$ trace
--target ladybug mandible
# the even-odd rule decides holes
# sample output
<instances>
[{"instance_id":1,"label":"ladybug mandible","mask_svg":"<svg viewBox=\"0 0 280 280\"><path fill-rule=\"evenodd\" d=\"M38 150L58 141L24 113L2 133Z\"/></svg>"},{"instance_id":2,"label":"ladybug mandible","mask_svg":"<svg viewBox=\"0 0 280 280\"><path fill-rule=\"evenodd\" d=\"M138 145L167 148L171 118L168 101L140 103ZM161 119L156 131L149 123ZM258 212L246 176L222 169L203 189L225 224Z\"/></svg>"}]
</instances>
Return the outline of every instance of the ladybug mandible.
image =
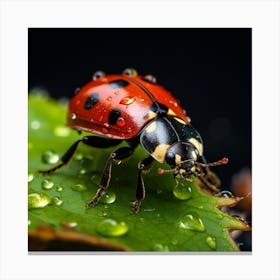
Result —
<instances>
[{"instance_id":1,"label":"ladybug mandible","mask_svg":"<svg viewBox=\"0 0 280 280\"><path fill-rule=\"evenodd\" d=\"M136 191L136 198L132 206L132 212L137 213L145 195L145 189L142 174L150 169L152 162L156 160L161 163L166 162L172 168L167 170L159 169L157 173L173 172L175 179L189 179L193 176L198 177L206 188L213 192L218 192L219 179L209 170L209 166L219 165L227 163L227 158L213 163L207 164L203 155L203 144L200 134L190 125L190 119L179 105L177 100L164 88L156 83L156 79L153 75L139 76L134 69L125 69L122 74L114 75L106 75L101 70L95 73L92 80L77 91L70 103L67 116L67 125L79 131L86 131L95 135L85 136L74 143L61 158L61 163L48 170L39 170L40 173L48 174L67 164L76 150L79 143L83 143L90 146L101 148L106 148L118 145L121 141L126 141L129 146L117 148L110 156L105 166L96 195L87 205L88 209L97 204L102 194L107 188L110 182L112 162L122 160L131 156L139 143L149 155L138 164L138 179Z\"/></svg>"}]
</instances>

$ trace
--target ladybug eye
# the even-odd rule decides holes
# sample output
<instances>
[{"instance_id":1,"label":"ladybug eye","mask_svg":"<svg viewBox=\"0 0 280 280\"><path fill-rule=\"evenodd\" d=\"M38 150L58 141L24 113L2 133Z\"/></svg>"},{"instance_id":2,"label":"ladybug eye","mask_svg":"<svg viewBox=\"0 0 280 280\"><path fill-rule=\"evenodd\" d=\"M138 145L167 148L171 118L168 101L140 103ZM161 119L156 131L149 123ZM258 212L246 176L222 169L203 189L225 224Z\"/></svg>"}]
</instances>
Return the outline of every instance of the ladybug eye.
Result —
<instances>
[{"instance_id":1,"label":"ladybug eye","mask_svg":"<svg viewBox=\"0 0 280 280\"><path fill-rule=\"evenodd\" d=\"M144 80L150 83L155 84L156 84L156 77L152 75L147 75L143 77L143 81Z\"/></svg>"},{"instance_id":2,"label":"ladybug eye","mask_svg":"<svg viewBox=\"0 0 280 280\"><path fill-rule=\"evenodd\" d=\"M102 78L105 77L106 74L102 71L98 71L96 72L95 72L92 78L93 80L97 80Z\"/></svg>"},{"instance_id":3,"label":"ladybug eye","mask_svg":"<svg viewBox=\"0 0 280 280\"><path fill-rule=\"evenodd\" d=\"M138 75L137 71L133 68L129 68L125 69L122 73L123 75L132 76L130 77L137 76Z\"/></svg>"}]
</instances>

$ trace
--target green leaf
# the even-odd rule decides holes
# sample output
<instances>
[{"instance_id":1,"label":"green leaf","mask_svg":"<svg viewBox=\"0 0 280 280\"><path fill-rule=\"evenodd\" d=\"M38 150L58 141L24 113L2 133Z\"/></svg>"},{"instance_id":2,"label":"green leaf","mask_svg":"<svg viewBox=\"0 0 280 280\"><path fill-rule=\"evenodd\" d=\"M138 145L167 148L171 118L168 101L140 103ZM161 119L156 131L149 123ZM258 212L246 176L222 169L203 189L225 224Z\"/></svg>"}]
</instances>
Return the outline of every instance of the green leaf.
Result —
<instances>
[{"instance_id":1,"label":"green leaf","mask_svg":"<svg viewBox=\"0 0 280 280\"><path fill-rule=\"evenodd\" d=\"M106 161L113 149L97 149L81 144L70 163L50 175L42 175L37 172L38 169L48 169L55 165L66 150L77 140L86 134L79 135L75 130L65 127L66 106L44 96L29 95L29 140L28 144L29 164L28 184L29 226L29 250L117 250L140 251L238 251L238 247L230 236L230 231L234 229L241 230L249 230L249 226L242 221L228 215L219 209L224 206L233 206L238 202L238 198L210 196L199 189L196 178L192 182L186 181L175 189L175 182L171 174L157 175L157 167L169 168L168 166L156 163L148 174L144 175L146 190L146 197L142 204L138 214L131 214L130 209L131 202L135 199L135 190L137 178L137 163L147 155L139 145L134 155L128 160L112 167L112 178L105 197L94 208L86 209L86 203L92 199L98 188L98 184Z\"/></svg>"}]
</instances>

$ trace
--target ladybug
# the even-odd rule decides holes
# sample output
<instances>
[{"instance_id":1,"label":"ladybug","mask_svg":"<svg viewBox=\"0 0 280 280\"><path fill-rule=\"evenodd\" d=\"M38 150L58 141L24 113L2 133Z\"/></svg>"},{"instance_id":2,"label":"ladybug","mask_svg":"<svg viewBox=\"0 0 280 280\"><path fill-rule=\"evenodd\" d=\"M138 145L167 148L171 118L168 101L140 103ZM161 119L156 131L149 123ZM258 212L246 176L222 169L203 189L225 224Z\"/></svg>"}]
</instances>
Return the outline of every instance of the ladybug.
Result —
<instances>
[{"instance_id":1,"label":"ladybug","mask_svg":"<svg viewBox=\"0 0 280 280\"><path fill-rule=\"evenodd\" d=\"M158 173L172 172L177 182L181 179L191 180L193 176L198 177L206 188L213 192L218 192L219 179L209 170L209 166L219 165L227 163L227 158L213 163L207 164L203 154L203 143L200 134L191 126L190 119L174 97L165 88L158 84L155 77L151 75L141 76L133 69L125 69L122 74L108 75L101 71L96 72L93 76L93 80L77 90L69 105L67 117L67 125L79 131L85 131L93 135L85 136L75 142L62 157L58 165L48 170L39 170L40 173L48 174L67 164L76 150L79 143L83 143L90 146L101 148L107 148L117 145L126 140L127 146L118 148L109 156L103 172L97 192L91 201L86 204L88 208L92 207L97 204L102 194L110 184L112 161L120 161L131 156L139 143L149 155L138 164L138 179L136 191L136 198L132 205L132 212L137 213L145 195L145 188L142 174L150 169L152 162L167 163L172 169L159 169Z\"/></svg>"}]
</instances>

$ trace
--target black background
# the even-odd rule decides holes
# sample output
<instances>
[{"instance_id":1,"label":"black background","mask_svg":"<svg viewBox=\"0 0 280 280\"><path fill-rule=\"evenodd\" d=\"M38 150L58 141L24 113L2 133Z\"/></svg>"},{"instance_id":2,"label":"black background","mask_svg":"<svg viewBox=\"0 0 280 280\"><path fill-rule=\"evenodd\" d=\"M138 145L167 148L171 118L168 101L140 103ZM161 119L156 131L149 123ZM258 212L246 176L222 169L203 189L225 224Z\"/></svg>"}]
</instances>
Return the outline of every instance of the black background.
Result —
<instances>
[{"instance_id":1,"label":"black background","mask_svg":"<svg viewBox=\"0 0 280 280\"><path fill-rule=\"evenodd\" d=\"M229 190L232 175L245 167L251 168L251 29L245 28L191 28L111 28L63 29L55 28L51 29L33 28L28 31L29 44L28 63L29 90L38 87L46 89L52 97L58 98L65 97L69 98L73 95L75 88L79 87L89 81L96 70L102 70L107 73L121 73L125 68L132 67L137 69L139 74L152 74L157 77L157 81L168 89L178 98L192 120L192 124L200 133L204 141L205 155L209 163L226 156L230 159L228 166L215 167L215 171L222 180L222 187Z\"/></svg>"}]
</instances>

